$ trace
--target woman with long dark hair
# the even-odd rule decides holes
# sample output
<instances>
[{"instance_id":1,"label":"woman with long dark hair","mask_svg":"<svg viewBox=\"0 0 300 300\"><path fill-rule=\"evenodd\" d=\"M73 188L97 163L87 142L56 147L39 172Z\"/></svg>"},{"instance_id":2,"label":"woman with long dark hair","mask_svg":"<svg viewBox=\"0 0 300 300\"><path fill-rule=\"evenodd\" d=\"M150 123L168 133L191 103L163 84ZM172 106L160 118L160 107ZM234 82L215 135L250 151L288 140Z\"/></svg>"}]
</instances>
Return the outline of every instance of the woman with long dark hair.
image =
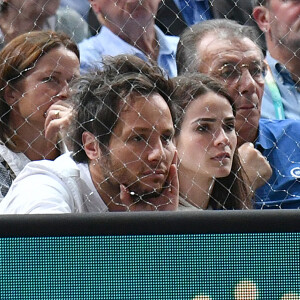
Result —
<instances>
[{"instance_id":1,"label":"woman with long dark hair","mask_svg":"<svg viewBox=\"0 0 300 300\"><path fill-rule=\"evenodd\" d=\"M240 163L236 148L237 140L235 129L235 107L232 99L220 83L200 73L196 73L177 77L174 81L177 87L172 97L176 110L176 125L175 142L177 147L179 162L178 169L179 177L180 199L179 209L244 209L252 207L244 181L245 176Z\"/></svg>"}]
</instances>

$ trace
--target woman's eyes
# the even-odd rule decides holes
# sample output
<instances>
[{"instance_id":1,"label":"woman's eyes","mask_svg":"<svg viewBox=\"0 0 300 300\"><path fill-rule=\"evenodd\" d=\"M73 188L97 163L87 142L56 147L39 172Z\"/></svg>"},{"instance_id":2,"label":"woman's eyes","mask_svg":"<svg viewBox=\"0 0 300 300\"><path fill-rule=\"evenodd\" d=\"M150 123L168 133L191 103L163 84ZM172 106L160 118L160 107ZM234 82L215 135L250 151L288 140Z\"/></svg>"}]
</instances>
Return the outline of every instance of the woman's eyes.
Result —
<instances>
[{"instance_id":1,"label":"woman's eyes","mask_svg":"<svg viewBox=\"0 0 300 300\"><path fill-rule=\"evenodd\" d=\"M206 124L201 124L201 125L199 124L196 129L196 131L198 131L204 133L209 132L213 132L217 130L217 129L213 127L215 126L204 125ZM227 123L229 124L224 123L223 125L223 129L226 131L234 131L235 129L235 124L233 123Z\"/></svg>"},{"instance_id":2,"label":"woman's eyes","mask_svg":"<svg viewBox=\"0 0 300 300\"><path fill-rule=\"evenodd\" d=\"M207 125L201 125L199 124L196 129L197 131L202 132L208 132L209 130L209 126Z\"/></svg>"},{"instance_id":3,"label":"woman's eyes","mask_svg":"<svg viewBox=\"0 0 300 300\"><path fill-rule=\"evenodd\" d=\"M228 124L224 124L225 129L224 127L224 129L227 131L231 131L235 130L235 124L234 123L230 123Z\"/></svg>"}]
</instances>

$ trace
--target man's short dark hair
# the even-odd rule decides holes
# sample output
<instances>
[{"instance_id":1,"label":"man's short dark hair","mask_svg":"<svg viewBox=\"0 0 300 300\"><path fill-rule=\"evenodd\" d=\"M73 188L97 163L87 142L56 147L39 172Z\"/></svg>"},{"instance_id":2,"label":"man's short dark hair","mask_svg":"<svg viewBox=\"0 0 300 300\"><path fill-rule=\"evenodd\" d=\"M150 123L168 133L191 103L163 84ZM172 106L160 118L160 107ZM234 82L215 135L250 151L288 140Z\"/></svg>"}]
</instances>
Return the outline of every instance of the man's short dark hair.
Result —
<instances>
[{"instance_id":1,"label":"man's short dark hair","mask_svg":"<svg viewBox=\"0 0 300 300\"><path fill-rule=\"evenodd\" d=\"M173 84L171 80L165 77L163 71L154 63L146 62L136 56L130 55L121 55L113 57L108 57L104 59L100 69L96 69L85 74L71 87L74 91L70 101L74 104L75 118L72 130L73 148L74 153L73 157L76 162L88 162L88 158L83 148L82 141L82 136L83 132L87 131L93 134L97 139L102 150L106 153L113 130L118 122L120 113L127 100L131 101L134 96L143 96L147 97L156 94L161 95L168 105L170 109L172 117L174 116L170 96L173 91Z\"/></svg>"},{"instance_id":2,"label":"man's short dark hair","mask_svg":"<svg viewBox=\"0 0 300 300\"><path fill-rule=\"evenodd\" d=\"M214 20L209 20L198 23L190 27L185 29L183 33L180 35L180 39L178 44L176 56L177 70L179 75L183 74L187 72L195 72L199 71L199 67L201 62L201 53L199 54L197 50L197 46L199 45L200 41L210 33L213 33L222 38L230 40L241 39L247 37L250 39L261 49L261 47L258 43L259 37L256 31L253 27L239 24L235 21L223 19L212 19Z\"/></svg>"}]
</instances>

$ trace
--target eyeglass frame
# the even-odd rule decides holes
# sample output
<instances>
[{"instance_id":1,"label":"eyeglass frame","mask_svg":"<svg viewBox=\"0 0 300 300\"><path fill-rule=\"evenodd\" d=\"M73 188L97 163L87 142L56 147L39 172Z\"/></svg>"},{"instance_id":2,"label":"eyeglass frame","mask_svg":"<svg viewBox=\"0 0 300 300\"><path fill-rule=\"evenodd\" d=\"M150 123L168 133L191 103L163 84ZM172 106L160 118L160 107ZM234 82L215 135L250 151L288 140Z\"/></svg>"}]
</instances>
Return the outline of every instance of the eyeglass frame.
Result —
<instances>
[{"instance_id":1,"label":"eyeglass frame","mask_svg":"<svg viewBox=\"0 0 300 300\"><path fill-rule=\"evenodd\" d=\"M243 73L241 69L246 67L248 71L251 76L256 82L260 83L264 83L264 79L267 69L267 65L264 61L261 65L257 63L254 63L255 67L259 67L261 71L255 73L250 70L249 68L251 67L250 64L241 64L239 67L239 64L234 65L233 63L224 63L218 70L219 74L214 74L225 82L228 82L232 84L235 84L239 82L241 78ZM222 72L224 68L229 65L233 67L233 70L230 75L229 75L225 78L220 72ZM234 77L236 78L228 79L234 71L236 73Z\"/></svg>"}]
</instances>

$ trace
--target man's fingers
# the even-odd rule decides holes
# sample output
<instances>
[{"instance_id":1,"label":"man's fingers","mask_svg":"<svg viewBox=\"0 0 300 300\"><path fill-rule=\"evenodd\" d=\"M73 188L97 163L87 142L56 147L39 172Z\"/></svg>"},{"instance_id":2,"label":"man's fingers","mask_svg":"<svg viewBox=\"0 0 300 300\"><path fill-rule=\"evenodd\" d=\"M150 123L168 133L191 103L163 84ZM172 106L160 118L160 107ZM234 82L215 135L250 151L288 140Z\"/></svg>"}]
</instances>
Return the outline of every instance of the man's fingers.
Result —
<instances>
[{"instance_id":1,"label":"man's fingers","mask_svg":"<svg viewBox=\"0 0 300 300\"><path fill-rule=\"evenodd\" d=\"M170 186L170 188L168 192L170 192L170 194L175 195L178 193L179 193L179 182L178 177L177 166L176 164L172 164L170 167L169 173L167 181L168 181L168 186Z\"/></svg>"},{"instance_id":2,"label":"man's fingers","mask_svg":"<svg viewBox=\"0 0 300 300\"><path fill-rule=\"evenodd\" d=\"M68 130L70 124L73 116L73 112L72 108L68 105L63 105L53 104L48 110L46 114L45 125L45 137L54 143L57 143L58 135L58 133L62 131L63 130Z\"/></svg>"},{"instance_id":3,"label":"man's fingers","mask_svg":"<svg viewBox=\"0 0 300 300\"><path fill-rule=\"evenodd\" d=\"M175 150L172 162L171 164L175 164L177 167L178 161L178 155L177 150Z\"/></svg>"},{"instance_id":4,"label":"man's fingers","mask_svg":"<svg viewBox=\"0 0 300 300\"><path fill-rule=\"evenodd\" d=\"M120 200L121 204L128 206L131 204L132 204L132 198L127 188L122 184L120 184Z\"/></svg>"},{"instance_id":5,"label":"man's fingers","mask_svg":"<svg viewBox=\"0 0 300 300\"><path fill-rule=\"evenodd\" d=\"M158 210L177 210L179 201L179 184L177 170L177 166L173 163L170 167L169 173L166 184L166 187L163 192L158 198L154 199L155 203L156 207L157 205Z\"/></svg>"}]
</instances>

